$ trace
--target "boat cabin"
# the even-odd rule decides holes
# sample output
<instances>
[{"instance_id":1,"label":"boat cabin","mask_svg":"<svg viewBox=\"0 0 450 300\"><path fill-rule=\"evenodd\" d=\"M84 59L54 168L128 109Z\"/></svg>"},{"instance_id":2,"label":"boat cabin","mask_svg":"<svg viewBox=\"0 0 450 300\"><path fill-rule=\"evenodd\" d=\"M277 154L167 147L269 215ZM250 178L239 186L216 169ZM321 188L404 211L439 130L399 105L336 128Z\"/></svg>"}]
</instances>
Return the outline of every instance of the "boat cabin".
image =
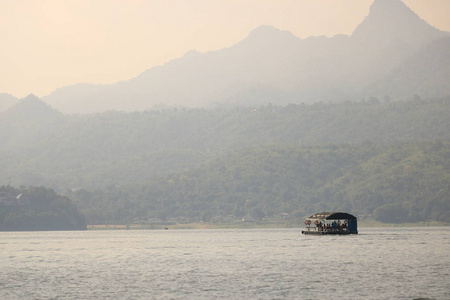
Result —
<instances>
[{"instance_id":1,"label":"boat cabin","mask_svg":"<svg viewBox=\"0 0 450 300\"><path fill-rule=\"evenodd\" d=\"M357 227L357 218L350 214L342 212L320 212L322 213L317 213L311 216L305 220L306 230L302 231L302 234L324 235L331 234L345 235L348 234L358 234Z\"/></svg>"}]
</instances>

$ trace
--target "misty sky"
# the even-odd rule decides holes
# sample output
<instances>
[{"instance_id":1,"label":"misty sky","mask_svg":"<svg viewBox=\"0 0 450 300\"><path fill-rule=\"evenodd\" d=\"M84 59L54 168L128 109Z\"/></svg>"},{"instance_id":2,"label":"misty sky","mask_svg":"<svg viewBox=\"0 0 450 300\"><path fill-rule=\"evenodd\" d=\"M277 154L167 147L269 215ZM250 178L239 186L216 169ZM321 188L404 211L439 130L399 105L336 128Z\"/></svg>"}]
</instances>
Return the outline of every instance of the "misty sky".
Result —
<instances>
[{"instance_id":1,"label":"misty sky","mask_svg":"<svg viewBox=\"0 0 450 300\"><path fill-rule=\"evenodd\" d=\"M246 37L251 30L261 25L271 25L280 29L289 31L301 38L321 35L350 34L368 13L372 0L126 0L0 0L0 93L8 93L18 97L24 97L31 93L41 97L49 94L59 87L81 82L100 83L111 83L132 78L147 69L183 55L192 48L203 52L231 46ZM404 3L430 24L441 30L450 31L450 0L403 0Z\"/></svg>"}]
</instances>

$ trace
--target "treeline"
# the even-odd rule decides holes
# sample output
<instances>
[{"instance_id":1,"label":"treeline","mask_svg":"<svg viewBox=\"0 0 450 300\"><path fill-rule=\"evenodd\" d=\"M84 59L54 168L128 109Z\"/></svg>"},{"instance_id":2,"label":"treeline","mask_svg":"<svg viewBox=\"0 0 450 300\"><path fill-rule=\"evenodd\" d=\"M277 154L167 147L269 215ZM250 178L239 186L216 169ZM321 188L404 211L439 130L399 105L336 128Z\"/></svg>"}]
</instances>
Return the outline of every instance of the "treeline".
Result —
<instances>
[{"instance_id":1,"label":"treeline","mask_svg":"<svg viewBox=\"0 0 450 300\"><path fill-rule=\"evenodd\" d=\"M391 102L387 97L381 100L374 98L358 103L327 104L323 103L280 106L272 105L256 107L222 107L214 109L176 109L130 113L112 112L86 116L65 116L47 106L37 98L32 98L0 115L0 167L5 181L9 176L14 185L46 186L67 194L86 217L89 224L108 223L127 223L172 220L209 220L214 217L225 218L261 218L288 214L293 218L300 218L319 211L341 210L387 222L421 221L432 220L449 222L449 189L450 97L423 101L418 96L409 102ZM27 213L18 205L2 208L17 220ZM54 199L56 193L47 191L48 199ZM35 215L45 215L44 211L38 211Z\"/></svg>"},{"instance_id":2,"label":"treeline","mask_svg":"<svg viewBox=\"0 0 450 300\"><path fill-rule=\"evenodd\" d=\"M81 189L72 192L70 196L86 216L89 223L131 223L168 220L208 221L212 218L237 218L249 217L257 219L288 214L290 218L302 218L318 211L347 211L362 217L372 217L384 222L412 222L433 220L450 222L450 146L449 142L427 142L401 143L393 145L378 145L368 142L360 144L317 147L259 147L232 152L183 171L175 172L138 183L132 183L96 190Z\"/></svg>"},{"instance_id":3,"label":"treeline","mask_svg":"<svg viewBox=\"0 0 450 300\"><path fill-rule=\"evenodd\" d=\"M363 102L331 104L323 103L280 106L272 105L249 108L179 109L130 113L112 112L86 116L64 116L34 99L33 105L25 103L0 115L1 167L5 180L11 176L15 185L49 186L62 191L69 188L87 188L92 189L146 180L190 168L233 151L264 146L296 147L369 143L389 145L414 141L450 141L450 97L431 100L423 100L417 97L409 102L390 102L388 97L380 100L373 98Z\"/></svg>"},{"instance_id":4,"label":"treeline","mask_svg":"<svg viewBox=\"0 0 450 300\"><path fill-rule=\"evenodd\" d=\"M0 186L0 231L27 231L50 230L86 230L86 224L84 216L80 214L77 208L67 196L58 195L51 189L43 187L24 187L16 188L9 186Z\"/></svg>"}]
</instances>

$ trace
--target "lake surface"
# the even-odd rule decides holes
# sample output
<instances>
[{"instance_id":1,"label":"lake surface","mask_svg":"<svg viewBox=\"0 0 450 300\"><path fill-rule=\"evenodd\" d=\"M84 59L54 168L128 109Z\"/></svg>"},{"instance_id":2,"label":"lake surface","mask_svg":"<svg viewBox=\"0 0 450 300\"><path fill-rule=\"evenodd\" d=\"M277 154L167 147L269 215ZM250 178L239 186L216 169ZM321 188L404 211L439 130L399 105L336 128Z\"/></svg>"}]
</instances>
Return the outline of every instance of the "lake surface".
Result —
<instances>
[{"instance_id":1,"label":"lake surface","mask_svg":"<svg viewBox=\"0 0 450 300\"><path fill-rule=\"evenodd\" d=\"M207 230L121 231L49 232L0 232L0 299L320 299L450 299L450 227L430 227L426 228L359 228L360 235L344 236L301 236L301 229Z\"/></svg>"}]
</instances>

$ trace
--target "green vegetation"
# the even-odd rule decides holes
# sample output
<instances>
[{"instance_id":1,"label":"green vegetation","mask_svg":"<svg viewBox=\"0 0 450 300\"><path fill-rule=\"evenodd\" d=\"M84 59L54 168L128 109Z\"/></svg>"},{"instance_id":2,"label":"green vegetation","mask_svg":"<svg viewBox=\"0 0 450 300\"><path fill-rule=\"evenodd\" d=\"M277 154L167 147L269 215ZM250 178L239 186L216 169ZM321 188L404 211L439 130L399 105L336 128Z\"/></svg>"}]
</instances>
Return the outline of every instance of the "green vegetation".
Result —
<instances>
[{"instance_id":1,"label":"green vegetation","mask_svg":"<svg viewBox=\"0 0 450 300\"><path fill-rule=\"evenodd\" d=\"M0 138L2 142L0 168L17 185L49 186L68 195L86 217L88 224L155 224L159 222L190 222L250 219L259 220L275 217L289 218L289 222L299 222L303 217L318 211L348 211L361 217L389 223L438 221L449 222L450 148L450 98L423 100L416 97L409 102L395 102L372 99L368 102L352 103L275 106L271 105L253 108L179 109L130 113L112 112L87 116L64 116L47 107L31 110L14 109L0 115Z\"/></svg>"},{"instance_id":2,"label":"green vegetation","mask_svg":"<svg viewBox=\"0 0 450 300\"><path fill-rule=\"evenodd\" d=\"M387 146L362 145L318 147L272 147L242 150L214 159L196 167L147 181L93 191L77 190L70 195L85 214L90 224L135 223L162 220L191 222L230 219L250 218L255 220L287 214L291 218L300 218L318 211L350 211L362 217L374 217L378 221L395 223L434 220L449 223L450 199L450 145L440 142L430 143L409 143L401 145Z\"/></svg>"},{"instance_id":3,"label":"green vegetation","mask_svg":"<svg viewBox=\"0 0 450 300\"><path fill-rule=\"evenodd\" d=\"M0 231L24 231L47 230L86 230L86 225L84 217L80 214L75 206L67 196L57 195L53 190L42 187L22 187L18 189L8 186L2 186L0 189Z\"/></svg>"},{"instance_id":4,"label":"green vegetation","mask_svg":"<svg viewBox=\"0 0 450 300\"><path fill-rule=\"evenodd\" d=\"M50 109L15 110L0 114L0 138L2 142L0 168L5 176L1 181L11 177L15 185L49 186L61 191L71 188L97 189L141 181L192 167L236 150L274 145L279 146L295 147L371 143L377 145L384 145L415 141L450 141L450 98L427 101L423 100L385 103L371 102L352 103L275 106L271 105L254 108L180 109L131 113L111 112L87 116L63 116Z\"/></svg>"}]
</instances>

